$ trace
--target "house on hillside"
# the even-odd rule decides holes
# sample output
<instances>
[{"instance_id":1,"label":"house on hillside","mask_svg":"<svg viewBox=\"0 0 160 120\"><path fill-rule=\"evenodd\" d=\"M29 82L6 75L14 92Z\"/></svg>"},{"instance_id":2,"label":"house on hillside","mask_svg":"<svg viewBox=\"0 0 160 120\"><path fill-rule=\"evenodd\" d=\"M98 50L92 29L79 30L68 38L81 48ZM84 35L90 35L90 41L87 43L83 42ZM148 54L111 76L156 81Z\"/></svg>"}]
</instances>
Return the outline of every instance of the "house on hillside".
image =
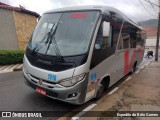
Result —
<instances>
[{"instance_id":1,"label":"house on hillside","mask_svg":"<svg viewBox=\"0 0 160 120\"><path fill-rule=\"evenodd\" d=\"M157 33L157 29L152 27L143 27L147 34L147 37L150 38L156 38Z\"/></svg>"},{"instance_id":2,"label":"house on hillside","mask_svg":"<svg viewBox=\"0 0 160 120\"><path fill-rule=\"evenodd\" d=\"M25 49L26 44L28 41L33 31L35 26L37 23L37 19L39 16L39 14L35 12L28 10L23 7L16 7L5 4L0 2L0 50L21 50Z\"/></svg>"},{"instance_id":3,"label":"house on hillside","mask_svg":"<svg viewBox=\"0 0 160 120\"><path fill-rule=\"evenodd\" d=\"M157 36L156 38L157 33L157 29L152 27L143 27L147 34L146 44L145 45L146 47L150 47L155 48L156 44L156 40Z\"/></svg>"}]
</instances>

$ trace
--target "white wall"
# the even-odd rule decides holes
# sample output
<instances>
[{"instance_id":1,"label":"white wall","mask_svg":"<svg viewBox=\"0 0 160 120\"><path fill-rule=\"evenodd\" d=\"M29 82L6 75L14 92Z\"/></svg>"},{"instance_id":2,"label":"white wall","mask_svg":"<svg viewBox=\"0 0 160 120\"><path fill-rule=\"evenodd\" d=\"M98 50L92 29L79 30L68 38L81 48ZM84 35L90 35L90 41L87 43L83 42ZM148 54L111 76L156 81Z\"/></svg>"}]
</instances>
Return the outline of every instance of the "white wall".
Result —
<instances>
[{"instance_id":1,"label":"white wall","mask_svg":"<svg viewBox=\"0 0 160 120\"><path fill-rule=\"evenodd\" d=\"M12 11L3 9L0 8L0 50L17 50L19 49L16 33L15 26L14 22L13 15Z\"/></svg>"},{"instance_id":2,"label":"white wall","mask_svg":"<svg viewBox=\"0 0 160 120\"><path fill-rule=\"evenodd\" d=\"M156 46L156 38L151 38L153 39L146 39L146 46L151 46L152 47ZM160 45L160 44L159 43L159 45Z\"/></svg>"}]
</instances>

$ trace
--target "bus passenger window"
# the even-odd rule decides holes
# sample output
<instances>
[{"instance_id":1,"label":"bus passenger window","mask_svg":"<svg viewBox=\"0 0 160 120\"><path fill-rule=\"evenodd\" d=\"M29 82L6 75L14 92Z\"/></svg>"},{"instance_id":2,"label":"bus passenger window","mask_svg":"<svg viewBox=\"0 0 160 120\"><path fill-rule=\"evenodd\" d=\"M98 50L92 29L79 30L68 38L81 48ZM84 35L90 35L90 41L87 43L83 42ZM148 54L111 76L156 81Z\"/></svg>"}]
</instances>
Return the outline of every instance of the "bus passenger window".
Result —
<instances>
[{"instance_id":1,"label":"bus passenger window","mask_svg":"<svg viewBox=\"0 0 160 120\"><path fill-rule=\"evenodd\" d=\"M136 47L140 47L143 46L144 42L143 41L145 40L142 39L142 35L140 31L138 31L137 34L136 38L137 36L137 42Z\"/></svg>"},{"instance_id":2,"label":"bus passenger window","mask_svg":"<svg viewBox=\"0 0 160 120\"><path fill-rule=\"evenodd\" d=\"M129 47L130 36L127 34L122 34L123 44L123 49L128 49Z\"/></svg>"},{"instance_id":3,"label":"bus passenger window","mask_svg":"<svg viewBox=\"0 0 160 120\"><path fill-rule=\"evenodd\" d=\"M117 14L113 12L111 12L111 23L113 35L112 42L112 46L115 50L118 44L118 48L116 49L122 49L122 43L121 45L122 41L119 41L121 43L118 43L118 41L121 28L123 20L121 16L122 15Z\"/></svg>"},{"instance_id":4,"label":"bus passenger window","mask_svg":"<svg viewBox=\"0 0 160 120\"><path fill-rule=\"evenodd\" d=\"M118 44L118 50L124 49L123 48L123 40L121 36Z\"/></svg>"},{"instance_id":5,"label":"bus passenger window","mask_svg":"<svg viewBox=\"0 0 160 120\"><path fill-rule=\"evenodd\" d=\"M137 43L136 36L137 28L130 24L129 27L130 41L130 47L132 48L136 48L136 41Z\"/></svg>"}]
</instances>

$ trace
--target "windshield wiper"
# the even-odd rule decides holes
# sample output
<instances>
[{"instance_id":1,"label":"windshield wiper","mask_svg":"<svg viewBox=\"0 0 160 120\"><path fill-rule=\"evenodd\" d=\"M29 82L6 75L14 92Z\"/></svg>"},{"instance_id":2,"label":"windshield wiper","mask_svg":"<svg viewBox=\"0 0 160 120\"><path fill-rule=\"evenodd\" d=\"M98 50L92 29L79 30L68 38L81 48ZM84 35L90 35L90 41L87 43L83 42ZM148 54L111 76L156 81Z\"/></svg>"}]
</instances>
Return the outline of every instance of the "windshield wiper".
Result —
<instances>
[{"instance_id":1,"label":"windshield wiper","mask_svg":"<svg viewBox=\"0 0 160 120\"><path fill-rule=\"evenodd\" d=\"M44 42L44 41L47 36L47 39L45 43L45 45L48 43L49 39L50 35L51 37L51 32L53 29L55 25L55 23L54 23L51 29L42 39L38 44L39 45L35 45L37 46L32 50L32 53L35 53L40 50L42 46L42 42Z\"/></svg>"},{"instance_id":2,"label":"windshield wiper","mask_svg":"<svg viewBox=\"0 0 160 120\"><path fill-rule=\"evenodd\" d=\"M62 57L59 49L57 43L55 39L55 34L58 26L58 22L57 24L52 34L51 33L49 44L47 48L46 53L46 55L50 47L51 43L53 43L56 55L59 61L62 61L64 59Z\"/></svg>"},{"instance_id":3,"label":"windshield wiper","mask_svg":"<svg viewBox=\"0 0 160 120\"><path fill-rule=\"evenodd\" d=\"M63 61L63 58L61 54L56 41L55 36L54 36L51 42L52 43L53 43L55 47L56 53L58 55L59 61Z\"/></svg>"}]
</instances>

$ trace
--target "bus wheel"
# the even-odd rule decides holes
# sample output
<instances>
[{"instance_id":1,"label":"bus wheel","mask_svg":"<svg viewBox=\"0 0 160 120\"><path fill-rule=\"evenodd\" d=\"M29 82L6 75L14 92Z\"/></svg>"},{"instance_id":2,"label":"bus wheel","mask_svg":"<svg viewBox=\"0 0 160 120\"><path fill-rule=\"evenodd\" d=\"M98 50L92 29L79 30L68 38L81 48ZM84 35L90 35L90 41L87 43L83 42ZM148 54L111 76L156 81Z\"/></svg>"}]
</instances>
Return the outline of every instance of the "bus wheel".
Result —
<instances>
[{"instance_id":1,"label":"bus wheel","mask_svg":"<svg viewBox=\"0 0 160 120\"><path fill-rule=\"evenodd\" d=\"M105 87L104 86L101 82L98 87L97 94L96 93L96 98L94 99L99 100L97 99L101 98L102 94L103 95Z\"/></svg>"}]
</instances>

